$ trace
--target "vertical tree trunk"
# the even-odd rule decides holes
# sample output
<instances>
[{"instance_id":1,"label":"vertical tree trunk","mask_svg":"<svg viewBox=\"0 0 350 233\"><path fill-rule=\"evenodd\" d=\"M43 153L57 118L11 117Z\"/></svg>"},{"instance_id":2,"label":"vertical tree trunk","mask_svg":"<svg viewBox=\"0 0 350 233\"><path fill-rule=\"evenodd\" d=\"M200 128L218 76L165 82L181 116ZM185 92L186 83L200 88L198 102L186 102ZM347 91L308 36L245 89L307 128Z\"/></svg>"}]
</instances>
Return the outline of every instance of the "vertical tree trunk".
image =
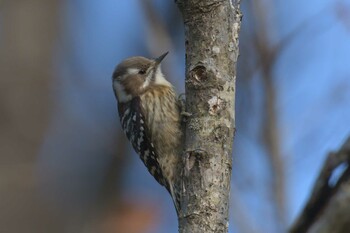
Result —
<instances>
[{"instance_id":1,"label":"vertical tree trunk","mask_svg":"<svg viewBox=\"0 0 350 233\"><path fill-rule=\"evenodd\" d=\"M191 0L176 0L182 13L185 26L186 52L186 110L193 115L187 119L184 164L182 181L183 192L181 198L181 204L182 208L179 215L179 233L205 233L212 232L219 233L228 231L228 222L230 182L232 163L232 147L235 128L235 92L236 64L238 56L238 38L241 21L241 13L239 7L239 0L209 0L205 1Z\"/></svg>"}]
</instances>

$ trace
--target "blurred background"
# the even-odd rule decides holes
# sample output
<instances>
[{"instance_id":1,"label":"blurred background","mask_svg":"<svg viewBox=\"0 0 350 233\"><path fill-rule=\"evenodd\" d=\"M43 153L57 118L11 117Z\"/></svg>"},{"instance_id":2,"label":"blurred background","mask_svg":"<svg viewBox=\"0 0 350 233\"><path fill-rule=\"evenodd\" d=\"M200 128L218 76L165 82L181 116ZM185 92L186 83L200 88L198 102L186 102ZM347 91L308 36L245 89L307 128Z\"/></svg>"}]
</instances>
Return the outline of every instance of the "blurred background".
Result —
<instances>
[{"instance_id":1,"label":"blurred background","mask_svg":"<svg viewBox=\"0 0 350 233\"><path fill-rule=\"evenodd\" d=\"M154 0L103 1L15 0L1 0L0 8L0 233L7 233L152 233L177 232L176 214L166 190L158 185L135 154L121 131L111 83L111 75L116 64L126 57L137 55L155 57L166 51L171 52L163 64L163 70L179 92L184 92L184 40L182 20L174 1ZM236 121L237 131L234 144L230 223L230 233L283 233L297 216L308 197L310 190L328 152L338 149L350 132L350 0L297 0L293 1L271 0L242 0L243 21L241 30L236 99Z\"/></svg>"}]
</instances>

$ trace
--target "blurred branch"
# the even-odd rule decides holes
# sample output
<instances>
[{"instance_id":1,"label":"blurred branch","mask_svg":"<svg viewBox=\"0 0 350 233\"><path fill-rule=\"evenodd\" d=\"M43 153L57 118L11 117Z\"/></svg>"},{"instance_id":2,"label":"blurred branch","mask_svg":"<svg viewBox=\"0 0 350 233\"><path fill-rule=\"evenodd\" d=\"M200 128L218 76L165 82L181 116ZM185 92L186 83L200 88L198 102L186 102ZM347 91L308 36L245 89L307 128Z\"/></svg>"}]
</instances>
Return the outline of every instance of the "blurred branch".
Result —
<instances>
[{"instance_id":1,"label":"blurred branch","mask_svg":"<svg viewBox=\"0 0 350 233\"><path fill-rule=\"evenodd\" d=\"M172 50L173 46L172 45L172 40L167 30L163 20L155 9L151 0L140 1L141 6L144 13L149 26L146 31L147 35L147 44L149 49L153 57L159 56L160 53L164 53L164 51Z\"/></svg>"},{"instance_id":2,"label":"blurred branch","mask_svg":"<svg viewBox=\"0 0 350 233\"><path fill-rule=\"evenodd\" d=\"M172 39L164 23L164 19L160 18L159 12L156 11L154 6L151 0L141 0L140 3L146 19L148 26L147 30L145 30L146 34L147 42L146 44L150 53L153 57L157 57L161 54L167 51L174 51L174 47ZM172 77L176 74L174 70L174 66L166 65L167 64L175 64L174 56L169 56L170 61L165 63L164 64L167 71L168 69L168 77Z\"/></svg>"},{"instance_id":3,"label":"blurred branch","mask_svg":"<svg viewBox=\"0 0 350 233\"><path fill-rule=\"evenodd\" d=\"M277 206L277 219L282 228L285 228L286 221L285 216L286 212L285 173L285 164L283 160L280 146L281 144L281 138L278 126L278 118L275 107L276 107L276 99L277 101L273 80L272 82L270 71L266 71L265 75L263 75L263 84L265 95L265 110L263 126L263 136L270 160L272 168L272 172L273 192Z\"/></svg>"},{"instance_id":4,"label":"blurred branch","mask_svg":"<svg viewBox=\"0 0 350 233\"><path fill-rule=\"evenodd\" d=\"M300 215L292 226L289 231L291 233L300 233L309 232L310 228L312 232L337 233L344 233L348 232L350 225L350 211L349 207L350 203L350 136L338 152L329 154L319 175L316 181L310 197L306 205ZM333 176L335 170L344 163L347 166L335 183L331 182L332 174Z\"/></svg>"},{"instance_id":5,"label":"blurred branch","mask_svg":"<svg viewBox=\"0 0 350 233\"><path fill-rule=\"evenodd\" d=\"M342 22L347 30L350 31L350 6L345 4L344 2L337 2L335 5L335 11L336 15L340 22Z\"/></svg>"},{"instance_id":6,"label":"blurred branch","mask_svg":"<svg viewBox=\"0 0 350 233\"><path fill-rule=\"evenodd\" d=\"M260 25L263 22L260 22L261 18L255 19L255 23L258 23L259 25L254 27L260 32L255 32L252 37L251 42L252 46L256 48L268 48L268 53L264 53L264 57L265 62L269 62L273 66L278 58L287 47L294 41L295 41L300 34L304 32L315 22L319 22L319 18L324 16L325 14L329 12L329 5L323 9L312 16L304 20L300 23L291 31L279 41L275 45L269 44L270 40L268 36L270 33L267 32L272 29L270 29ZM339 17L343 19L346 18L344 12L348 12L345 9L339 10L342 6L340 3L336 5L336 12ZM258 8L254 10L263 11L255 15L265 18L264 13L263 6L255 7L253 2L249 2L248 5L252 8ZM261 65L258 61L251 69L251 74L258 70ZM319 30L325 31L326 26L323 26L319 28ZM259 1L257 4L261 4ZM332 24L328 25L332 27ZM318 34L315 31L314 34Z\"/></svg>"},{"instance_id":7,"label":"blurred branch","mask_svg":"<svg viewBox=\"0 0 350 233\"><path fill-rule=\"evenodd\" d=\"M254 48L257 50L249 52L252 54L257 53L258 61L255 63L253 56L246 56L248 61L243 64L252 66L247 69L246 75L257 71L261 71L264 93L264 106L263 137L267 150L269 162L272 168L271 176L272 178L272 194L276 212L276 224L280 224L280 231L284 231L286 227L285 215L287 212L286 208L285 171L285 162L280 149L281 144L278 126L278 115L276 111L278 96L278 91L275 86L274 70L277 60L285 49L301 35L304 31L310 31L312 24L320 22L320 18L325 18L325 15L329 15L330 6L326 7L312 16L304 20L295 28L275 44L271 42L275 37L272 30L276 28L273 24L275 21L269 18L274 15L273 8L271 4L272 1L248 1L246 3L252 12L251 16L252 20L250 25L253 30L249 34L250 40L244 40L243 44L247 45L244 48L248 51ZM323 25L315 28L321 32L325 31L326 27ZM339 14L344 16L344 10ZM267 7L266 4L270 3Z\"/></svg>"},{"instance_id":8,"label":"blurred branch","mask_svg":"<svg viewBox=\"0 0 350 233\"><path fill-rule=\"evenodd\" d=\"M267 16L272 14L266 11L272 10L262 6L260 2L253 2L251 6L252 10L258 18L255 20L257 33L256 31L254 40L258 55L260 65L262 69L261 76L262 74L263 87L265 96L264 101L264 107L265 105L263 120L263 139L265 143L272 170L271 174L272 184L272 194L275 205L275 221L278 226L278 231L284 231L286 224L286 213L285 172L285 165L281 154L280 143L281 145L278 124L278 117L275 108L277 104L276 91L274 84L273 71L275 64L275 52L269 44L271 33L270 34L271 28L267 26Z\"/></svg>"},{"instance_id":9,"label":"blurred branch","mask_svg":"<svg viewBox=\"0 0 350 233\"><path fill-rule=\"evenodd\" d=\"M268 153L272 170L273 189L273 194L276 205L276 223L280 224L281 230L285 229L286 225L286 211L285 171L285 165L281 151L281 138L279 134L278 123L278 116L276 112L277 100L277 96L273 74L274 67L279 56L282 52L285 49L299 36L301 32L306 30L310 24L318 20L320 16L322 16L328 8L325 8L313 16L305 20L300 24L286 36L279 41L276 45L271 44L272 29L268 22L267 17L271 15L272 8L264 7L261 2L257 1L258 2L250 2L251 11L254 12L255 20L254 19L256 33L255 32L252 40L257 52L259 61L256 65L261 68L261 72L265 97L265 111L263 127L263 137Z\"/></svg>"},{"instance_id":10,"label":"blurred branch","mask_svg":"<svg viewBox=\"0 0 350 233\"><path fill-rule=\"evenodd\" d=\"M99 198L98 202L98 206L104 209L112 209L116 208L120 205L121 199L121 195L123 176L127 162L129 163L130 153L127 149L129 144L125 137L124 133L119 130L119 134L115 139L116 144L114 154L105 174L106 174L101 186Z\"/></svg>"},{"instance_id":11,"label":"blurred branch","mask_svg":"<svg viewBox=\"0 0 350 233\"><path fill-rule=\"evenodd\" d=\"M29 233L36 232L63 232L62 219L58 217L50 209L43 198L38 195L39 186L36 171L37 154L39 153L50 120L52 102L51 88L54 74L52 64L55 39L59 32L59 11L61 2L56 0L29 0L25 1L0 1L1 32L0 39L0 149L0 191L1 195L0 204L1 208L0 217L0 232L25 232Z\"/></svg>"},{"instance_id":12,"label":"blurred branch","mask_svg":"<svg viewBox=\"0 0 350 233\"><path fill-rule=\"evenodd\" d=\"M290 32L285 36L277 43L272 50L272 55L271 57L274 63L277 58L283 51L285 49L298 37L301 33L306 31L306 29L310 28L310 25L315 22L319 22L319 19L323 17L329 12L329 5L312 16L304 20L300 23ZM320 30L325 31L325 27L324 26L320 28Z\"/></svg>"}]
</instances>

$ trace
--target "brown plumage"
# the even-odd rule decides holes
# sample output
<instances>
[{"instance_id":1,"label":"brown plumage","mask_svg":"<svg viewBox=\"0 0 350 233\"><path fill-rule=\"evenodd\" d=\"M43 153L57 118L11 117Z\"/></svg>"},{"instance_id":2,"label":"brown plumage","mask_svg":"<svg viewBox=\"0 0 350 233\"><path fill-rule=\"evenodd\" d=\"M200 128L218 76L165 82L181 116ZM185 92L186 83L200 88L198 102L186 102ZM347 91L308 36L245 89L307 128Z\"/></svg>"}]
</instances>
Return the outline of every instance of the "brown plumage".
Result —
<instances>
[{"instance_id":1,"label":"brown plumage","mask_svg":"<svg viewBox=\"0 0 350 233\"><path fill-rule=\"evenodd\" d=\"M175 186L179 162L182 150L182 137L180 117L180 109L178 103L176 94L173 87L165 78L160 69L160 63L167 53L154 60L141 57L133 57L125 60L118 65L113 75L113 87L118 103L119 115L123 129L134 148L149 171L161 185L165 186L172 196L175 205L178 211L179 206L177 198L179 190Z\"/></svg>"}]
</instances>

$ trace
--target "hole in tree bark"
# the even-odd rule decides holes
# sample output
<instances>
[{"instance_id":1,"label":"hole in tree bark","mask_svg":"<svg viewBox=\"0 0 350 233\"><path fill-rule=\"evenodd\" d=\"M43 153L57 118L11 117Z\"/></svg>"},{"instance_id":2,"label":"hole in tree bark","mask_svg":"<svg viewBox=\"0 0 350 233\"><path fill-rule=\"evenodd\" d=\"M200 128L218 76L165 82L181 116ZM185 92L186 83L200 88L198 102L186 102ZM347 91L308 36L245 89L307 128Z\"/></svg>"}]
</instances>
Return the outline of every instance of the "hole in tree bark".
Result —
<instances>
[{"instance_id":1,"label":"hole in tree bark","mask_svg":"<svg viewBox=\"0 0 350 233\"><path fill-rule=\"evenodd\" d=\"M198 82L202 82L206 80L207 79L206 68L204 66L200 65L198 66L197 66L193 69L192 70L190 74L192 80L194 80Z\"/></svg>"}]
</instances>

